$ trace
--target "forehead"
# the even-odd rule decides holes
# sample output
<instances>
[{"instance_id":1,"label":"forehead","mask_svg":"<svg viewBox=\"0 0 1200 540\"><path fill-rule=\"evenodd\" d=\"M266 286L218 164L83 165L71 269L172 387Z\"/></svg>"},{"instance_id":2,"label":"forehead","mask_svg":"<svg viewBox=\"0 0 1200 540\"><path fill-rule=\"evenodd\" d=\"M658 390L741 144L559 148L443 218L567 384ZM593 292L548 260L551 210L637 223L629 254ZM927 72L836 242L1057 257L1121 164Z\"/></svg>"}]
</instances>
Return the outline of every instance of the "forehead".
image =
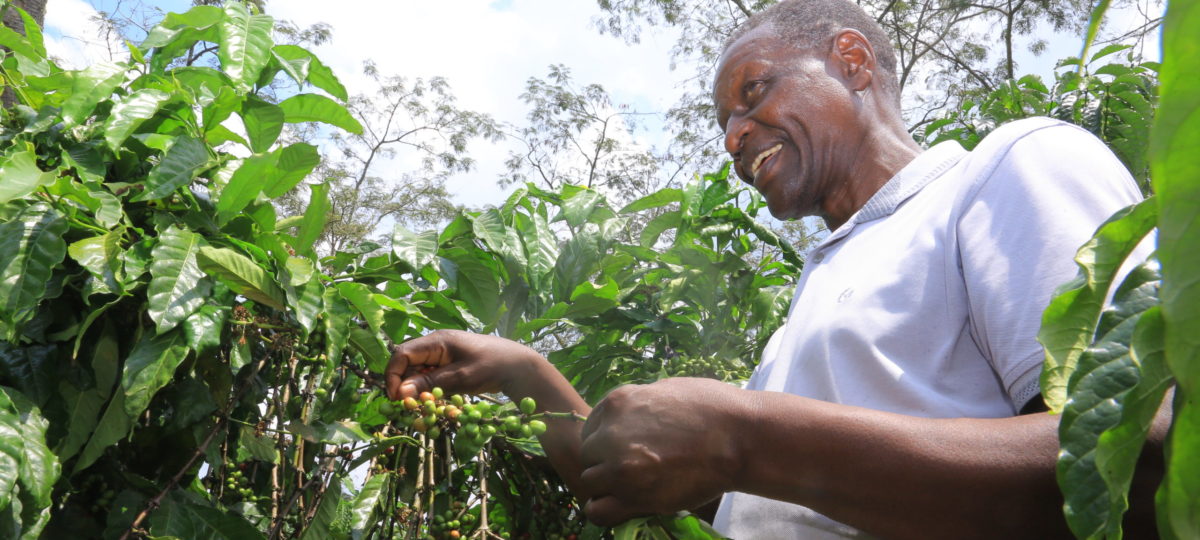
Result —
<instances>
[{"instance_id":1,"label":"forehead","mask_svg":"<svg viewBox=\"0 0 1200 540\"><path fill-rule=\"evenodd\" d=\"M739 85L741 80L749 74L761 73L775 66L790 65L812 55L817 51L797 47L781 36L768 25L764 24L745 33L726 48L717 67L713 85L713 98L719 103L723 90L730 90L729 85Z\"/></svg>"}]
</instances>

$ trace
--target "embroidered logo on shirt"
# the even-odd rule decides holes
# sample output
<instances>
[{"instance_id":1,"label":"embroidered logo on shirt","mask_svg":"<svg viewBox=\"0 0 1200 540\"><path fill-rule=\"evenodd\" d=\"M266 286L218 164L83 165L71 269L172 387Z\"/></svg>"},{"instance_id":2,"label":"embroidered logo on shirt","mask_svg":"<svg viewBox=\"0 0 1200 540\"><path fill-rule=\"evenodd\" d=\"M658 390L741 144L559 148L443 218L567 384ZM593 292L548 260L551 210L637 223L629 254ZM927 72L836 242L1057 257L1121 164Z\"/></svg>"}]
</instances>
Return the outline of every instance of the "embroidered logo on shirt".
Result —
<instances>
[{"instance_id":1,"label":"embroidered logo on shirt","mask_svg":"<svg viewBox=\"0 0 1200 540\"><path fill-rule=\"evenodd\" d=\"M853 288L847 288L839 295L837 299L837 303L843 303L851 298L853 294Z\"/></svg>"}]
</instances>

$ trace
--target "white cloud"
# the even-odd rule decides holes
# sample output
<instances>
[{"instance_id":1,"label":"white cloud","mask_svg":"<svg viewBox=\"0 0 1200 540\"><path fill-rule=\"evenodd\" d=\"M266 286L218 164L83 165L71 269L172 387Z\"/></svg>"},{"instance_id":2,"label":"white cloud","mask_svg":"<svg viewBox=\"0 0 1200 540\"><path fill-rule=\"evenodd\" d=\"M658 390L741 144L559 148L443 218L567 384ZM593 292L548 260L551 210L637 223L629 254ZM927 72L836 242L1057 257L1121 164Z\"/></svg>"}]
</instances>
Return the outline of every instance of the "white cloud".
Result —
<instances>
[{"instance_id":1,"label":"white cloud","mask_svg":"<svg viewBox=\"0 0 1200 540\"><path fill-rule=\"evenodd\" d=\"M105 32L99 23L100 15L93 6L82 0L48 0L46 8L44 25L45 29L45 42L48 54L59 61L64 68L80 69L94 63L102 61L128 59L128 53L122 41L114 34Z\"/></svg>"}]
</instances>

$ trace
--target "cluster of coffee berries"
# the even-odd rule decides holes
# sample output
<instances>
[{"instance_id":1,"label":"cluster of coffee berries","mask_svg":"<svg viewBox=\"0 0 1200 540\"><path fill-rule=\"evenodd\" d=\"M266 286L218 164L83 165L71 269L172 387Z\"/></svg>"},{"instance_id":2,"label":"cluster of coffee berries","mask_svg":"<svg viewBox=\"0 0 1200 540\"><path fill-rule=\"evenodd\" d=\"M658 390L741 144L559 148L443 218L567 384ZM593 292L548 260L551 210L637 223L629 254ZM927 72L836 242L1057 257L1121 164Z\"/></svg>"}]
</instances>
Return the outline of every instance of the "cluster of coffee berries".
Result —
<instances>
[{"instance_id":1,"label":"cluster of coffee berries","mask_svg":"<svg viewBox=\"0 0 1200 540\"><path fill-rule=\"evenodd\" d=\"M666 363L666 370L672 377L695 377L710 378L725 381L733 381L747 379L750 374L749 368L733 366L714 358L695 358L680 355L670 359Z\"/></svg>"},{"instance_id":2,"label":"cluster of coffee berries","mask_svg":"<svg viewBox=\"0 0 1200 540\"><path fill-rule=\"evenodd\" d=\"M114 490L109 487L104 479L97 475L93 475L86 478L81 485L81 491L90 491L95 494L91 500L90 510L94 513L106 513L112 503L115 496Z\"/></svg>"},{"instance_id":3,"label":"cluster of coffee berries","mask_svg":"<svg viewBox=\"0 0 1200 540\"><path fill-rule=\"evenodd\" d=\"M436 540L457 539L465 537L474 527L477 520L475 514L462 511L460 507L457 511L453 509L435 515L429 525L429 534L425 536L427 540ZM461 507L461 503L455 505Z\"/></svg>"},{"instance_id":4,"label":"cluster of coffee berries","mask_svg":"<svg viewBox=\"0 0 1200 540\"><path fill-rule=\"evenodd\" d=\"M469 402L461 395L455 394L444 400L444 393L439 387L420 394L416 398L410 397L398 402L384 401L379 405L379 412L404 428L425 434L427 438L436 439L448 430L457 430L456 447L465 454L472 455L497 434L505 434L511 437L531 438L540 435L548 429L545 423L533 417L536 409L536 402L531 398L524 398L518 406L511 403Z\"/></svg>"},{"instance_id":5,"label":"cluster of coffee berries","mask_svg":"<svg viewBox=\"0 0 1200 540\"><path fill-rule=\"evenodd\" d=\"M251 488L249 479L245 477L243 470L245 463L242 466L233 468L226 476L225 481L226 495L252 502L256 502L263 498L257 497Z\"/></svg>"}]
</instances>

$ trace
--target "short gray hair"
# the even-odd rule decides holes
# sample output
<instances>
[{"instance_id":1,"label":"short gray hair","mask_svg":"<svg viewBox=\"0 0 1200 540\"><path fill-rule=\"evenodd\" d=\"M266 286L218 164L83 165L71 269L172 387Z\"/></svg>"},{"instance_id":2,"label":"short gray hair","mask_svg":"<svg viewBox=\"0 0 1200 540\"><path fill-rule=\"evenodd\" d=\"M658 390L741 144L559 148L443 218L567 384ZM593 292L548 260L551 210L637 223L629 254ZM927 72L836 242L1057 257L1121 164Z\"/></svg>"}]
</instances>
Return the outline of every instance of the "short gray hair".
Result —
<instances>
[{"instance_id":1,"label":"short gray hair","mask_svg":"<svg viewBox=\"0 0 1200 540\"><path fill-rule=\"evenodd\" d=\"M898 78L896 74L896 56L890 38L877 21L866 13L856 4L847 0L785 0L753 15L733 32L724 44L723 52L745 34L758 27L767 27L778 37L800 50L813 50L827 47L831 45L836 33L844 29L855 29L866 37L874 52L882 89L893 97L898 105L900 97Z\"/></svg>"}]
</instances>

